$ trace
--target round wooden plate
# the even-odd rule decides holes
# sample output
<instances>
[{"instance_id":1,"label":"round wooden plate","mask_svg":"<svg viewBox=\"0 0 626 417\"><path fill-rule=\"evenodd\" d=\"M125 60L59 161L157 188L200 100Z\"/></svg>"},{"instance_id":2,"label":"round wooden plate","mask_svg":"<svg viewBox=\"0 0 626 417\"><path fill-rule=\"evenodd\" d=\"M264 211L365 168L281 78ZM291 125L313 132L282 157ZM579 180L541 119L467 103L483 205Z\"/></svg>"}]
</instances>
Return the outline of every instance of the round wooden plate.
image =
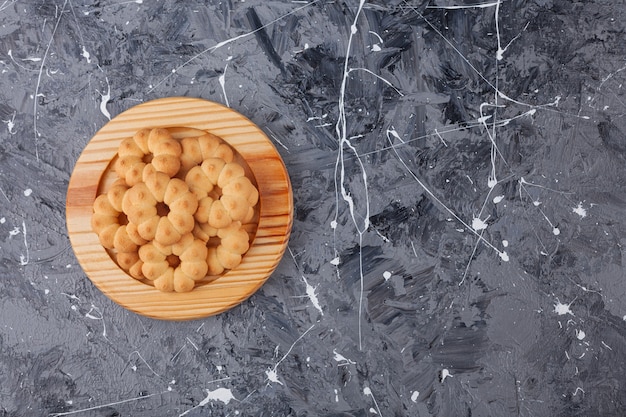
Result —
<instances>
[{"instance_id":1,"label":"round wooden plate","mask_svg":"<svg viewBox=\"0 0 626 417\"><path fill-rule=\"evenodd\" d=\"M164 320L190 320L217 314L238 305L249 297L266 281L277 266L286 249L293 220L293 199L291 186L285 166L276 149L263 132L247 118L229 108L213 102L195 98L173 97L144 102L118 115L105 125L89 142L78 159L69 183L66 204L66 218L70 241L79 263L92 282L107 296L122 306L141 315ZM259 192L259 219L257 229L249 250L238 267L188 293L164 293L127 275L112 259L100 243L98 237L91 229L91 218L95 197L111 179L111 162L116 158L118 146L123 139L131 136L141 128L167 127L178 138L193 135L198 131L208 131L220 137L234 148L245 161L256 182Z\"/></svg>"}]
</instances>

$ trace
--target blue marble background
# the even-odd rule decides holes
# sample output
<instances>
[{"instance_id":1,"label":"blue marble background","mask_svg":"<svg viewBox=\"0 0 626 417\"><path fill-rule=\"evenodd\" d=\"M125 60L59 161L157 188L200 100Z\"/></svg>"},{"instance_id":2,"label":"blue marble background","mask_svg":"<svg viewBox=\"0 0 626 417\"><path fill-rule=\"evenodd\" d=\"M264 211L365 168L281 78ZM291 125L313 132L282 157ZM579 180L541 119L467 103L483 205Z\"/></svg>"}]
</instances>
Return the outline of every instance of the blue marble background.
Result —
<instances>
[{"instance_id":1,"label":"blue marble background","mask_svg":"<svg viewBox=\"0 0 626 417\"><path fill-rule=\"evenodd\" d=\"M445 0L334 1L0 0L0 416L486 416L621 416L626 405L626 273L626 93L625 7L621 1L510 0L477 2ZM65 194L73 166L90 138L112 117L141 102L167 96L192 96L225 103L257 123L274 143L288 167L294 189L295 221L288 251L270 280L246 302L219 316L183 323L157 321L133 314L110 301L91 284L73 255L65 225Z\"/></svg>"}]
</instances>

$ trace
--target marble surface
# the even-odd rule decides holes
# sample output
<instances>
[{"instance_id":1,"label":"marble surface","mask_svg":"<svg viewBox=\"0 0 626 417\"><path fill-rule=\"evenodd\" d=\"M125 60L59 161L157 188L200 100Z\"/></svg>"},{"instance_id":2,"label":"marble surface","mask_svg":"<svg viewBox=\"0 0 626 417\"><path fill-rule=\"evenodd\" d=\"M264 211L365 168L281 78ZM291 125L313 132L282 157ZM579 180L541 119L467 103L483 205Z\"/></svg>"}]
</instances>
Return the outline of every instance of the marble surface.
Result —
<instances>
[{"instance_id":1,"label":"marble surface","mask_svg":"<svg viewBox=\"0 0 626 417\"><path fill-rule=\"evenodd\" d=\"M625 9L623 1L598 0L583 2L548 0L467 2L450 0L176 1L0 0L0 416L527 416L619 416L626 405L626 274L626 112ZM285 160L294 187L295 221L288 251L270 280L245 303L219 316L181 323L151 320L122 309L97 290L82 271L70 247L65 224L65 194L72 169L86 143L110 118L139 103L166 96L194 96L226 104L250 118L267 133Z\"/></svg>"}]
</instances>

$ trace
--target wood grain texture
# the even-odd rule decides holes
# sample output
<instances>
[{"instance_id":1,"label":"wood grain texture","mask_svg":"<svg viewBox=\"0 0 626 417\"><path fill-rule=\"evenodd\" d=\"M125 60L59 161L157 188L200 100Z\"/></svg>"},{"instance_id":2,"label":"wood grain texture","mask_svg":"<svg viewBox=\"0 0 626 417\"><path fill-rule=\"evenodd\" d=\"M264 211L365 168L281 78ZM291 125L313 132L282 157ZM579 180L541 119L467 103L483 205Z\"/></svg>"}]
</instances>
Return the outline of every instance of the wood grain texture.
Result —
<instances>
[{"instance_id":1,"label":"wood grain texture","mask_svg":"<svg viewBox=\"0 0 626 417\"><path fill-rule=\"evenodd\" d=\"M249 120L231 109L206 100L183 97L174 97L155 100L138 105L122 113L110 121L91 139L79 158L70 179L66 200L66 221L72 247L81 266L91 281L107 296L125 308L148 317L166 320L191 320L217 314L235 306L248 298L266 281L277 266L286 249L293 220L293 199L291 186L285 166L276 149L263 132ZM162 293L151 286L135 280L118 267L100 243L90 224L94 201L99 192L112 181L111 163L116 156L119 143L140 129L158 127L168 128L178 138L197 134L197 130L208 131L220 137L232 146L245 161L256 182L259 192L259 220L255 237L241 264L217 279L186 293Z\"/></svg>"}]
</instances>

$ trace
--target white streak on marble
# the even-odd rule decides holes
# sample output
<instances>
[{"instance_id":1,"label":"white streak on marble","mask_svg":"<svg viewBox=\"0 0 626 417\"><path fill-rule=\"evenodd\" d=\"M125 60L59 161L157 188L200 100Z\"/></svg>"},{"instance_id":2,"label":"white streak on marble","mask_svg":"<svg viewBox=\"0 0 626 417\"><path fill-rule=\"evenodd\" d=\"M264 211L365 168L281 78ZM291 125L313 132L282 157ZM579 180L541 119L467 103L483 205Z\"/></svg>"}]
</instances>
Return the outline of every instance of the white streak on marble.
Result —
<instances>
[{"instance_id":1,"label":"white streak on marble","mask_svg":"<svg viewBox=\"0 0 626 417\"><path fill-rule=\"evenodd\" d=\"M460 223L464 226L465 230L469 231L476 235L483 243L493 250L498 253L501 258L505 261L509 260L508 256L505 252L501 251L497 248L480 234L451 209L441 201L409 167L396 149L398 145L394 144L391 138L392 136L396 137L397 131L394 135L395 130L389 129L387 131L387 138L391 148L400 162L411 176L422 188L430 197L433 200L452 216Z\"/></svg>"},{"instance_id":2,"label":"white streak on marble","mask_svg":"<svg viewBox=\"0 0 626 417\"><path fill-rule=\"evenodd\" d=\"M36 72L38 70L29 68L23 65L17 60L15 58L11 49L7 50L7 54L11 59L13 63L23 70ZM29 57L20 59L22 61L36 62L40 62L42 58L34 57ZM4 63L3 60L2 63Z\"/></svg>"},{"instance_id":3,"label":"white streak on marble","mask_svg":"<svg viewBox=\"0 0 626 417\"><path fill-rule=\"evenodd\" d=\"M36 83L33 101L33 127L35 138L35 150L36 160L39 161L38 140L41 135L38 131L37 127L38 113L38 99L40 86L46 59L48 56L53 40L66 7L68 0L65 0L62 7L61 11L58 15L55 25L44 53L38 73L37 81Z\"/></svg>"},{"instance_id":4,"label":"white streak on marble","mask_svg":"<svg viewBox=\"0 0 626 417\"><path fill-rule=\"evenodd\" d=\"M606 348L610 350L613 350L610 346L603 341L601 341L601 344Z\"/></svg>"},{"instance_id":5,"label":"white streak on marble","mask_svg":"<svg viewBox=\"0 0 626 417\"><path fill-rule=\"evenodd\" d=\"M104 94L100 93L101 97L101 101L99 107L102 114L109 120L111 120L111 116L109 112L106 107L106 106L109 101L111 97L111 91L110 84L107 77L105 77L105 78L107 85L107 92Z\"/></svg>"},{"instance_id":6,"label":"white streak on marble","mask_svg":"<svg viewBox=\"0 0 626 417\"><path fill-rule=\"evenodd\" d=\"M16 0L5 0L0 6L0 11L2 11L9 7L12 4L18 1Z\"/></svg>"},{"instance_id":7,"label":"white streak on marble","mask_svg":"<svg viewBox=\"0 0 626 417\"><path fill-rule=\"evenodd\" d=\"M389 243L390 241L391 240L382 234L377 230L375 230L376 234L386 243Z\"/></svg>"},{"instance_id":8,"label":"white streak on marble","mask_svg":"<svg viewBox=\"0 0 626 417\"><path fill-rule=\"evenodd\" d=\"M3 188L1 186L0 189L0 195L1 193L3 197L4 197L6 201L10 203L10 201Z\"/></svg>"},{"instance_id":9,"label":"white streak on marble","mask_svg":"<svg viewBox=\"0 0 626 417\"><path fill-rule=\"evenodd\" d=\"M369 211L370 213L367 176L362 160L357 151L348 138L345 102L346 88L350 70L348 66L354 35L358 32L357 23L366 0L360 0L351 28L350 34L348 38L343 68L343 74L339 93L337 122L335 126L335 131L339 146L335 167L335 185L336 195L338 190L343 200L348 206L351 219L358 234L359 241L358 245L359 251L359 293L357 323L358 327L359 349L362 350L362 334L364 279L362 251L363 234L369 229ZM365 213L362 217L362 223L357 220L355 209L355 203L353 198L346 188L345 165L345 157L344 153L346 149L354 154L362 177L365 209ZM335 214L335 222L339 213L339 200L337 196ZM336 182L339 174L339 183Z\"/></svg>"},{"instance_id":10,"label":"white streak on marble","mask_svg":"<svg viewBox=\"0 0 626 417\"><path fill-rule=\"evenodd\" d=\"M494 16L496 32L497 43L498 47L496 53L496 59L499 61L503 59L503 55L505 51L506 50L501 47L501 38L499 24L499 15L501 0L497 0L495 5L495 9Z\"/></svg>"},{"instance_id":11,"label":"white streak on marble","mask_svg":"<svg viewBox=\"0 0 626 417\"><path fill-rule=\"evenodd\" d=\"M319 312L323 317L323 310L319 301L316 291L316 287L311 286L308 281L302 272L296 260L295 255L289 246L288 250L299 272L304 283L305 283L306 293L307 296L313 305Z\"/></svg>"},{"instance_id":12,"label":"white streak on marble","mask_svg":"<svg viewBox=\"0 0 626 417\"><path fill-rule=\"evenodd\" d=\"M228 67L228 64L226 64L223 73L218 77L218 81L221 87L226 106L229 107L229 103L225 87L225 77L226 71Z\"/></svg>"},{"instance_id":13,"label":"white streak on marble","mask_svg":"<svg viewBox=\"0 0 626 417\"><path fill-rule=\"evenodd\" d=\"M107 339L107 335L106 326L104 319L104 317L100 309L94 305L92 303L90 309L85 315L85 317L94 320L100 320L102 321L103 329L102 336L106 339ZM97 313L97 315L92 315L93 312Z\"/></svg>"},{"instance_id":14,"label":"white streak on marble","mask_svg":"<svg viewBox=\"0 0 626 417\"><path fill-rule=\"evenodd\" d=\"M283 143L279 140L277 136L268 126L264 126L265 130L266 130L270 133L270 137L276 141L281 147L288 151L289 151L289 148Z\"/></svg>"},{"instance_id":15,"label":"white streak on marble","mask_svg":"<svg viewBox=\"0 0 626 417\"><path fill-rule=\"evenodd\" d=\"M160 375L154 371L152 367L151 367L143 357L138 350L134 350L136 351L131 352L128 357L128 361L130 361L133 354L136 354L141 360L155 376L160 377Z\"/></svg>"},{"instance_id":16,"label":"white streak on marble","mask_svg":"<svg viewBox=\"0 0 626 417\"><path fill-rule=\"evenodd\" d=\"M347 72L347 74L349 74L354 71L363 71L375 77L380 80L384 83L392 88L402 97L404 97L404 94L389 81L381 76L377 74L366 68L349 68Z\"/></svg>"},{"instance_id":17,"label":"white streak on marble","mask_svg":"<svg viewBox=\"0 0 626 417\"><path fill-rule=\"evenodd\" d=\"M29 254L29 248L27 240L27 234L25 221L22 221L22 228L23 240L25 248L25 255L23 254L20 255L20 265L24 266L28 264L30 255Z\"/></svg>"},{"instance_id":18,"label":"white streak on marble","mask_svg":"<svg viewBox=\"0 0 626 417\"><path fill-rule=\"evenodd\" d=\"M207 48L193 56L171 71L171 73L167 75L154 85L149 86L148 94L153 91L181 69L205 54L213 52L218 49L229 44L251 36L260 31L261 31L285 18L298 12L321 1L322 0L313 0L286 13L252 31L227 39Z\"/></svg>"},{"instance_id":19,"label":"white streak on marble","mask_svg":"<svg viewBox=\"0 0 626 417\"><path fill-rule=\"evenodd\" d=\"M188 337L186 337L186 341L189 342L196 351L199 351L199 349L197 345Z\"/></svg>"},{"instance_id":20,"label":"white streak on marble","mask_svg":"<svg viewBox=\"0 0 626 417\"><path fill-rule=\"evenodd\" d=\"M80 301L80 298L77 296L73 294L68 294L63 292L59 293L66 296L72 300L75 300Z\"/></svg>"},{"instance_id":21,"label":"white streak on marble","mask_svg":"<svg viewBox=\"0 0 626 417\"><path fill-rule=\"evenodd\" d=\"M297 343L305 337L316 325L311 325L307 330L294 341L288 350L278 362L274 366L274 367L269 369L265 371L267 378L270 382L274 382L283 385L281 381L278 378L277 368L289 355Z\"/></svg>"},{"instance_id":22,"label":"white streak on marble","mask_svg":"<svg viewBox=\"0 0 626 417\"><path fill-rule=\"evenodd\" d=\"M483 8L487 8L497 6L501 1L495 1L497 2L481 3L472 4L464 5L441 5L443 6L435 5L430 5L425 8L429 9L440 9L455 10L460 9Z\"/></svg>"},{"instance_id":23,"label":"white streak on marble","mask_svg":"<svg viewBox=\"0 0 626 417\"><path fill-rule=\"evenodd\" d=\"M445 147L448 147L448 145L446 141L445 141L443 137L439 132L437 128L435 128L434 131L437 136Z\"/></svg>"},{"instance_id":24,"label":"white streak on marble","mask_svg":"<svg viewBox=\"0 0 626 417\"><path fill-rule=\"evenodd\" d=\"M136 401L147 399L151 397L164 394L169 391L163 391L161 392L147 395L143 396L135 397L123 400L109 403L91 407L67 412L53 413L49 414L49 417L59 417L71 415L80 413L84 413L88 411L92 411L110 407Z\"/></svg>"},{"instance_id":25,"label":"white streak on marble","mask_svg":"<svg viewBox=\"0 0 626 417\"><path fill-rule=\"evenodd\" d=\"M376 408L376 410L375 410L378 415L382 415L380 409L376 400L370 388L371 387L365 386L363 390L364 395L369 396L370 396ZM369 410L372 411L372 409Z\"/></svg>"}]
</instances>

